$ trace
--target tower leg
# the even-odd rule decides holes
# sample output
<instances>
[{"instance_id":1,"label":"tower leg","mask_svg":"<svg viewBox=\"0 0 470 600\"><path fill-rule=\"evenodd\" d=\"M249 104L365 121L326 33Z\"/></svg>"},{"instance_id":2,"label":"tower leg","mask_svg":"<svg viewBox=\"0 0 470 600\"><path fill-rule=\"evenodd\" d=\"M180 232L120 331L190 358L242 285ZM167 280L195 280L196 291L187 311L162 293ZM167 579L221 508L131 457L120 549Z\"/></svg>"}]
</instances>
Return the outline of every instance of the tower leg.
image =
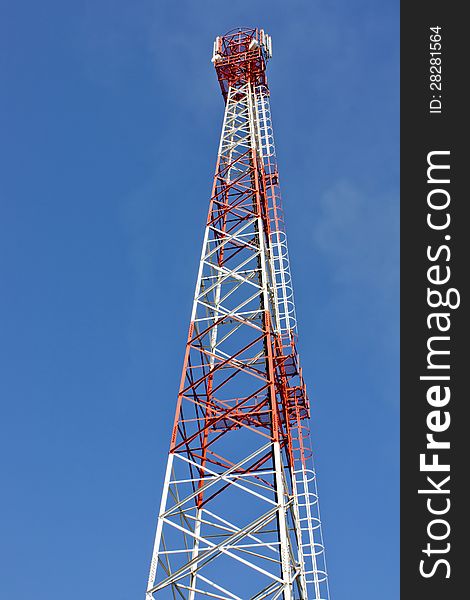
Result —
<instances>
[{"instance_id":1,"label":"tower leg","mask_svg":"<svg viewBox=\"0 0 470 600\"><path fill-rule=\"evenodd\" d=\"M159 552L162 534L163 524L162 516L165 512L168 494L174 454L170 453L168 457L163 489L161 500L159 515L158 519L151 563L148 581L147 589L150 589L153 585L155 580L159 556ZM146 593L146 600L152 600L152 594Z\"/></svg>"},{"instance_id":2,"label":"tower leg","mask_svg":"<svg viewBox=\"0 0 470 600\"><path fill-rule=\"evenodd\" d=\"M283 596L284 600L292 600L292 575L291 568L290 545L288 531L285 500L286 496L285 479L283 471L280 446L279 442L274 442L273 447L274 459L274 463L276 474L276 490L278 505L278 517L280 544L280 550L282 570L282 575L284 582L284 587Z\"/></svg>"},{"instance_id":3,"label":"tower leg","mask_svg":"<svg viewBox=\"0 0 470 600\"><path fill-rule=\"evenodd\" d=\"M201 533L201 529L202 509L198 508L196 515L196 520L194 532L195 535L192 555L192 559L197 558L199 551L199 541ZM188 596L188 600L195 600L195 595L197 576L197 569L198 565L196 561L191 569L190 586L190 591Z\"/></svg>"}]
</instances>

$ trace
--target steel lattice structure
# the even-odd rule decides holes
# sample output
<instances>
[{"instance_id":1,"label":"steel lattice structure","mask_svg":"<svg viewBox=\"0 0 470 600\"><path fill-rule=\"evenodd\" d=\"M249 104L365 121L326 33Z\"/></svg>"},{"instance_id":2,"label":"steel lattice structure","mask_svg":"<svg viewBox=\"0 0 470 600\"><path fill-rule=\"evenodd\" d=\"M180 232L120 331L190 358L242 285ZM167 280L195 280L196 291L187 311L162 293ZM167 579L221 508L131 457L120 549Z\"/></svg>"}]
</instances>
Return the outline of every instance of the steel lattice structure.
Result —
<instances>
[{"instance_id":1,"label":"steel lattice structure","mask_svg":"<svg viewBox=\"0 0 470 600\"><path fill-rule=\"evenodd\" d=\"M270 112L266 64L272 53L271 39L260 29L238 29L216 39L212 58L226 105L216 168L201 257L154 546L145 600L158 598L262 600L329 599L328 585L315 474L310 446L309 403L296 346L297 332L295 311Z\"/></svg>"}]
</instances>

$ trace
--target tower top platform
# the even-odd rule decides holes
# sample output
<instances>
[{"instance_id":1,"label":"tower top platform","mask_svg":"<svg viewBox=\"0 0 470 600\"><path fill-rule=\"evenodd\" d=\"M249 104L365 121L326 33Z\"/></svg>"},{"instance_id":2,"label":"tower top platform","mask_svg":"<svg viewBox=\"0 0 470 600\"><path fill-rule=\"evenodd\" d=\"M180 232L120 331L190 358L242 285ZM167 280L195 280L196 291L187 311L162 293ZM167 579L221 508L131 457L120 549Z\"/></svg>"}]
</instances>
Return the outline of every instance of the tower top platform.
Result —
<instances>
[{"instance_id":1,"label":"tower top platform","mask_svg":"<svg viewBox=\"0 0 470 600\"><path fill-rule=\"evenodd\" d=\"M265 33L263 29L253 28L239 28L230 31L222 36L218 36L214 42L212 60L216 70L224 99L226 99L229 88L243 85L249 82L255 85L267 85L266 74L266 63L272 56L272 44L271 37Z\"/></svg>"}]
</instances>

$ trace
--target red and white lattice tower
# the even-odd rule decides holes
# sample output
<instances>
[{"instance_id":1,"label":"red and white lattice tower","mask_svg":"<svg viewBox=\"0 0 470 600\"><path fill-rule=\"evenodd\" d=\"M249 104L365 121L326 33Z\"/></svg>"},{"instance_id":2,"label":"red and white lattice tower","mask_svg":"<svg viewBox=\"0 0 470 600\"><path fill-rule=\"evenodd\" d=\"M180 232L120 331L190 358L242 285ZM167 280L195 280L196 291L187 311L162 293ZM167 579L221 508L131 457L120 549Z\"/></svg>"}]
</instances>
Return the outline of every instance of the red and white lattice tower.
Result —
<instances>
[{"instance_id":1,"label":"red and white lattice tower","mask_svg":"<svg viewBox=\"0 0 470 600\"><path fill-rule=\"evenodd\" d=\"M146 599L239 599L329 600L329 594L315 475L310 444L309 403L296 346L297 332L294 302L270 112L266 64L272 53L271 38L260 29L238 29L216 39L212 58L225 102L225 113L198 274L150 570Z\"/></svg>"}]
</instances>

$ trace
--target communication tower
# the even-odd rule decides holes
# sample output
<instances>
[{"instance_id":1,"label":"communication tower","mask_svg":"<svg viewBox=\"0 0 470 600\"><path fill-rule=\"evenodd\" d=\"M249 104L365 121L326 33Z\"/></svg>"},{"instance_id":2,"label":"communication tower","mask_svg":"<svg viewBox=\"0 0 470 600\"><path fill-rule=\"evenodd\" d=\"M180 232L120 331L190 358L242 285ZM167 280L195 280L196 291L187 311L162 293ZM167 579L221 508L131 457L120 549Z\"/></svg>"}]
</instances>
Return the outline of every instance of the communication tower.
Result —
<instances>
[{"instance_id":1,"label":"communication tower","mask_svg":"<svg viewBox=\"0 0 470 600\"><path fill-rule=\"evenodd\" d=\"M159 599L330 600L315 475L309 433L310 406L297 349L297 325L271 118L266 65L272 54L271 38L261 29L236 29L215 40L212 59L225 103L224 117L177 402L146 595L146 600Z\"/></svg>"}]
</instances>

